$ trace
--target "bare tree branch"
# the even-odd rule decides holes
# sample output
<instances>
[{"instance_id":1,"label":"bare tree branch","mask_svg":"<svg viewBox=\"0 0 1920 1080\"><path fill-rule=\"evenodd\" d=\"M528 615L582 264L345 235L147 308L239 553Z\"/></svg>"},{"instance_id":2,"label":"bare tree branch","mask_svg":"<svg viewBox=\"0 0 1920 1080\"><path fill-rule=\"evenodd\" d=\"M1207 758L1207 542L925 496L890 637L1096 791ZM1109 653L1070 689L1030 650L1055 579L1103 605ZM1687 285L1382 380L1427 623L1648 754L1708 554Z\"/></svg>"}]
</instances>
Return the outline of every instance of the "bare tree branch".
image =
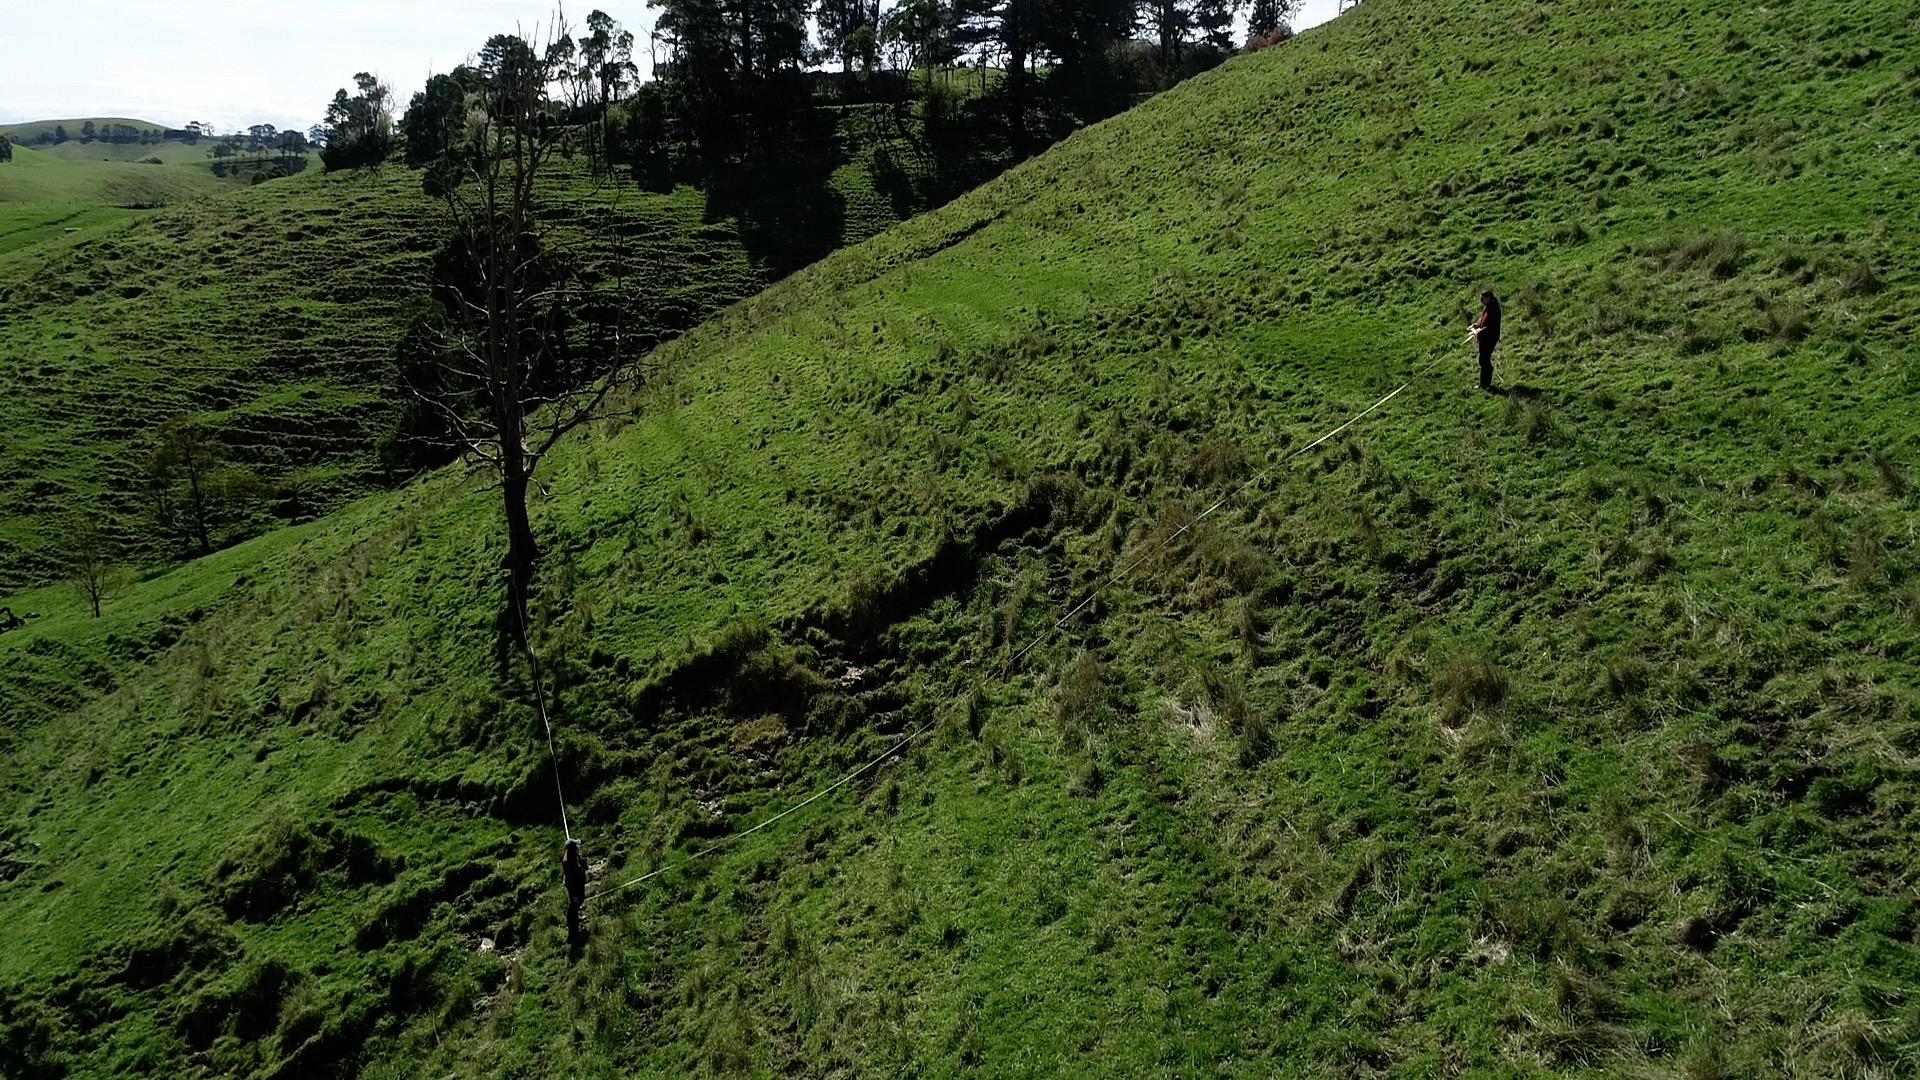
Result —
<instances>
[{"instance_id":1,"label":"bare tree branch","mask_svg":"<svg viewBox=\"0 0 1920 1080\"><path fill-rule=\"evenodd\" d=\"M616 325L608 335L604 317L623 318L623 302L582 308L582 301L596 294L575 261L543 223L536 200L541 174L572 131L566 122L580 101L555 97L553 86L578 86L578 71L569 66L577 53L558 10L543 41L500 34L486 43L476 63L480 78L473 121L440 196L453 236L436 290L442 318L429 334L435 351L412 395L438 423L439 438L499 480L508 539L513 633L523 622L527 586L539 555L527 514L527 490L541 461L563 438L598 416L633 358L627 351L628 336Z\"/></svg>"}]
</instances>

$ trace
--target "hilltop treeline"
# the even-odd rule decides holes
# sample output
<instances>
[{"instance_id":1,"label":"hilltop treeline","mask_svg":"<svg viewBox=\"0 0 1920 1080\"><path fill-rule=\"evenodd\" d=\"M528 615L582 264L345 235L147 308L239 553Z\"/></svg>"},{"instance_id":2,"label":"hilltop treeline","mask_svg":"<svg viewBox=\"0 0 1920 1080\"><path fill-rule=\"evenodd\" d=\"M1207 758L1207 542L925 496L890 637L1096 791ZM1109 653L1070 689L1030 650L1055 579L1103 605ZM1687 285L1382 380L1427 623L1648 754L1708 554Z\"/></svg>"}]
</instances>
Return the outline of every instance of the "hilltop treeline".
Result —
<instances>
[{"instance_id":1,"label":"hilltop treeline","mask_svg":"<svg viewBox=\"0 0 1920 1080\"><path fill-rule=\"evenodd\" d=\"M546 118L537 139L553 138L597 174L622 173L657 191L688 183L706 192L709 219L733 218L754 261L776 277L821 258L846 241L843 199L834 189L836 172L857 159L897 220L947 201L1064 135L1229 56L1237 16L1251 12L1250 42L1268 44L1285 37L1292 3L1233 0L1111 0L1076 5L1050 0L821 0L811 5L793 0L665 0L654 33L658 62L651 82L639 83L634 34L599 9L577 27L555 24L538 34L491 36L468 63L431 78L397 117L392 87L365 71L335 94L316 139L331 170L377 163L397 154L421 173L426 194L438 198L475 176L492 154L474 135L476 122L532 111ZM383 459L400 474L450 460L448 436L414 409L403 409L397 431L383 440ZM401 384L414 401L446 360L423 346L432 328L417 324L400 349ZM517 87L540 87L530 102Z\"/></svg>"},{"instance_id":2,"label":"hilltop treeline","mask_svg":"<svg viewBox=\"0 0 1920 1080\"><path fill-rule=\"evenodd\" d=\"M257 123L221 136L213 124L195 120L180 128L114 121L86 119L70 130L65 122L57 122L23 133L0 134L0 161L11 160L13 143L38 147L59 146L73 141L81 145L146 146L173 142L195 147L203 138L212 142L206 153L212 160L211 170L220 177L239 170L239 164L227 160L251 155L250 162L262 165L270 154L278 168L272 175L285 175L302 167L312 140L321 136L319 125L305 133L295 130L279 131L274 124ZM159 164L158 157L148 161Z\"/></svg>"},{"instance_id":3,"label":"hilltop treeline","mask_svg":"<svg viewBox=\"0 0 1920 1080\"><path fill-rule=\"evenodd\" d=\"M547 41L525 42L510 34L490 39L471 63L430 79L395 122L392 90L370 74L355 75L357 93L337 92L319 134L331 169L374 163L404 146L408 163L427 170L443 165L482 83L496 75L503 56L536 56L562 92L556 120L579 128L579 148L597 168L622 168L650 187L682 181L732 188L756 188L760 170L773 169L784 178L816 149L833 122L818 115L826 107L888 105L909 157L898 178L911 205L944 200L1086 123L1102 118L1232 55L1237 19L1246 16L1250 43L1282 39L1297 0L1008 0L661 0L652 42L660 59L649 82L639 83L632 33L602 11L592 11L579 35L557 27Z\"/></svg>"},{"instance_id":4,"label":"hilltop treeline","mask_svg":"<svg viewBox=\"0 0 1920 1080\"><path fill-rule=\"evenodd\" d=\"M169 140L192 141L199 133L181 129L145 128L123 123L105 123L97 125L91 120L85 120L77 132L77 138L80 143L100 142L119 145L136 144L151 144ZM68 132L64 124L56 124L52 128L39 131L32 140L35 145L55 145L66 142L76 137Z\"/></svg>"}]
</instances>

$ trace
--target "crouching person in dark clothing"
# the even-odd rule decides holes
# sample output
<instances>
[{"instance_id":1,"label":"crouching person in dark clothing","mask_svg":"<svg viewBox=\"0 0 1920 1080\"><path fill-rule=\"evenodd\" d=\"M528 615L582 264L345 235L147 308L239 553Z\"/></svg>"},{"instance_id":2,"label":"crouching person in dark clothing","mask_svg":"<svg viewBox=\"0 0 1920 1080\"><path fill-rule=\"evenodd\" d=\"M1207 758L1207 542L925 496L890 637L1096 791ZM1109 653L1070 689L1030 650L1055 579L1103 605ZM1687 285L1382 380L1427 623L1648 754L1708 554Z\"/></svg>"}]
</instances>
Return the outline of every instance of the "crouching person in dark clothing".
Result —
<instances>
[{"instance_id":1,"label":"crouching person in dark clothing","mask_svg":"<svg viewBox=\"0 0 1920 1080\"><path fill-rule=\"evenodd\" d=\"M1483 390L1492 390L1492 356L1500 337L1502 313L1500 303L1491 290L1481 293L1482 313L1470 331L1470 336L1477 340L1479 351L1479 387Z\"/></svg>"},{"instance_id":2,"label":"crouching person in dark clothing","mask_svg":"<svg viewBox=\"0 0 1920 1080\"><path fill-rule=\"evenodd\" d=\"M580 932L580 918L585 898L587 877L586 871L577 840L568 838L562 861L563 875L569 901L567 917L569 940L578 939Z\"/></svg>"}]
</instances>

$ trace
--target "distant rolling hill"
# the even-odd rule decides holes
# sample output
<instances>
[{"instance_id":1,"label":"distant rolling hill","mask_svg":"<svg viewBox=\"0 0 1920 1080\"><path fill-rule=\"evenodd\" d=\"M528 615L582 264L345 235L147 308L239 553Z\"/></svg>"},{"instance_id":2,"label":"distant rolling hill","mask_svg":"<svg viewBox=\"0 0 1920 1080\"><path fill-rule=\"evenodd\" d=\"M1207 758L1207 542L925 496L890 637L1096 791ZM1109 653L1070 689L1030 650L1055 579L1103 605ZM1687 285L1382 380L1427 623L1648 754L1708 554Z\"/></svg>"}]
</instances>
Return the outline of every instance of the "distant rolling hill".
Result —
<instances>
[{"instance_id":1,"label":"distant rolling hill","mask_svg":"<svg viewBox=\"0 0 1920 1080\"><path fill-rule=\"evenodd\" d=\"M22 145L15 147L12 161L0 164L0 207L34 204L95 205L128 208L152 208L199 195L230 189L234 183L215 176L204 159L198 161L169 150L170 163L150 164L137 159L98 159Z\"/></svg>"},{"instance_id":2,"label":"distant rolling hill","mask_svg":"<svg viewBox=\"0 0 1920 1080\"><path fill-rule=\"evenodd\" d=\"M141 131L166 131L171 126L160 122L123 117L83 117L0 124L0 137L9 137L19 143L35 143L43 137L51 139L59 129L64 129L69 141L77 143L86 124L91 123L98 129L121 125L135 128Z\"/></svg>"},{"instance_id":3,"label":"distant rolling hill","mask_svg":"<svg viewBox=\"0 0 1920 1080\"><path fill-rule=\"evenodd\" d=\"M122 143L80 139L84 125L91 122L100 130L123 124L143 132L166 131L166 124L128 118L99 117L41 121L0 125L0 135L16 143L12 161L0 164L0 256L47 240L70 241L79 233L94 235L129 222L137 211L149 210L245 184L250 177L222 178L213 174L204 142L197 146L178 139ZM57 129L66 132L65 141L52 142Z\"/></svg>"},{"instance_id":4,"label":"distant rolling hill","mask_svg":"<svg viewBox=\"0 0 1920 1080\"><path fill-rule=\"evenodd\" d=\"M35 151L49 156L77 162L91 161L152 163L197 165L205 170L212 162L209 151L213 140L200 140L192 144L179 140L164 140L153 143L112 143L98 140L88 143L71 140L63 143L39 145L27 144Z\"/></svg>"},{"instance_id":5,"label":"distant rolling hill","mask_svg":"<svg viewBox=\"0 0 1920 1080\"><path fill-rule=\"evenodd\" d=\"M244 179L219 180L202 165L159 165L66 159L22 146L11 164L0 165L0 303L13 313L16 347L0 364L22 390L0 402L0 417L30 434L0 448L0 589L58 575L61 539L75 515L105 508L132 561L163 560L179 551L153 527L142 474L160 424L193 416L209 424L261 483L257 498L220 531L228 540L308 517L397 478L382 452L399 412L395 350L424 297L426 264L440 241L441 207L421 194L419 173L399 166L329 176L316 167L254 187ZM706 194L687 187L663 194L586 176L578 161L560 162L547 193L546 212L592 264L621 279L639 340L670 336L764 285L797 244L837 245L870 236L895 220L893 208L875 193L868 161L861 156L833 175L829 196L781 224L791 232L753 232L736 217L716 215ZM869 153L871 138L858 129L845 134L848 145Z\"/></svg>"}]
</instances>

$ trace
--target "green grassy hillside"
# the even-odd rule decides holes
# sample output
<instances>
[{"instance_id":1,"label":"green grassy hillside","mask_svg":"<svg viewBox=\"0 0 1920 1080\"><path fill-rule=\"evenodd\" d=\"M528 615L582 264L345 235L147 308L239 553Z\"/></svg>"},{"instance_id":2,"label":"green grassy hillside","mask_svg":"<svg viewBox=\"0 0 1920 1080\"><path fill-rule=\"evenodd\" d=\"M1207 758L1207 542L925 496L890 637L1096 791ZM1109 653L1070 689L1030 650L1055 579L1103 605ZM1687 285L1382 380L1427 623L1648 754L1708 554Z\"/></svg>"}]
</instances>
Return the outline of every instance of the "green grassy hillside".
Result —
<instances>
[{"instance_id":1,"label":"green grassy hillside","mask_svg":"<svg viewBox=\"0 0 1920 1080\"><path fill-rule=\"evenodd\" d=\"M22 388L0 407L0 421L23 433L0 456L0 583L16 586L57 577L71 521L102 506L136 562L170 554L148 517L143 472L160 424L179 416L199 416L265 485L256 499L222 531L243 536L287 519L299 520L387 482L377 443L393 429L397 401L395 354L412 309L424 299L428 262L441 239L440 208L420 194L418 173L391 166L373 174L323 175L318 169L163 212L126 229L88 219L78 232L6 252L0 235L0 297L24 318L13 328L15 350L0 360L11 385ZM624 277L642 336L671 334L762 284L730 225L708 223L697 191L660 196L569 176L557 182L548 212L568 230L591 223L576 240Z\"/></svg>"},{"instance_id":2,"label":"green grassy hillside","mask_svg":"<svg viewBox=\"0 0 1920 1080\"><path fill-rule=\"evenodd\" d=\"M110 160L90 159L64 153L66 146L48 147L16 146L12 160L0 166L0 267L6 267L10 256L27 248L65 249L75 243L118 229L147 211L234 189L247 181L238 177L223 179L212 174L203 157L196 163L179 156L174 144L148 148L160 154L163 164L155 165L140 160L155 154Z\"/></svg>"},{"instance_id":3,"label":"green grassy hillside","mask_svg":"<svg viewBox=\"0 0 1920 1080\"><path fill-rule=\"evenodd\" d=\"M210 139L197 144L188 144L182 141L164 141L151 144L94 142L82 143L76 140L32 148L49 156L71 161L98 161L150 163L155 159L164 164L193 164L205 169L213 162L208 152L214 141Z\"/></svg>"},{"instance_id":4,"label":"green grassy hillside","mask_svg":"<svg viewBox=\"0 0 1920 1080\"><path fill-rule=\"evenodd\" d=\"M288 520L304 520L396 479L380 445L393 431L399 405L394 352L424 299L426 269L440 241L441 207L419 193L419 174L400 168L330 177L315 169L248 190L246 179L217 180L200 165L145 165L59 160L23 148L0 177L0 296L17 315L17 349L0 360L19 388L0 409L0 420L31 434L0 453L0 588L57 579L74 520L102 516L132 562L151 565L178 551L149 513L144 470L161 424L184 415L202 419L260 481L255 496L219 530L225 540L244 538ZM819 253L872 236L902 217L903 207L877 193L870 153L891 136L875 130L870 110L846 110L821 158L851 160L800 198L777 186L737 205L685 187L665 195L588 177L577 160L562 162L543 198L556 240L617 284L639 340L669 337ZM121 169L210 183L230 195L171 209L129 230L142 200L96 185Z\"/></svg>"},{"instance_id":5,"label":"green grassy hillside","mask_svg":"<svg viewBox=\"0 0 1920 1080\"><path fill-rule=\"evenodd\" d=\"M17 146L13 160L0 166L0 206L23 204L108 205L135 208L155 207L199 195L231 189L233 182L214 176L204 161L196 165L180 163L155 165L135 161L78 159L27 146Z\"/></svg>"},{"instance_id":6,"label":"green grassy hillside","mask_svg":"<svg viewBox=\"0 0 1920 1080\"><path fill-rule=\"evenodd\" d=\"M1911 162L1920 148L1920 25L1889 0L1786 6L1371 1L1334 23L1195 79L960 198L742 302L665 350L669 377L552 458L536 514L545 546L533 636L550 684L568 807L600 888L666 870L591 904L588 940L570 950L561 927L558 809L527 669L495 652L501 542L485 481L454 470L123 588L96 621L58 588L8 598L41 618L0 637L0 1018L7 1075L694 1075L1907 1076L1920 1069L1919 560L1913 533L1920 304ZM1477 393L1462 332L1483 284L1508 301L1497 394ZM909 750L793 815L697 857L924 728ZM1412 376L1413 386L1343 436L1293 454ZM1127 574L1058 634L1045 633L1097 582Z\"/></svg>"}]
</instances>

